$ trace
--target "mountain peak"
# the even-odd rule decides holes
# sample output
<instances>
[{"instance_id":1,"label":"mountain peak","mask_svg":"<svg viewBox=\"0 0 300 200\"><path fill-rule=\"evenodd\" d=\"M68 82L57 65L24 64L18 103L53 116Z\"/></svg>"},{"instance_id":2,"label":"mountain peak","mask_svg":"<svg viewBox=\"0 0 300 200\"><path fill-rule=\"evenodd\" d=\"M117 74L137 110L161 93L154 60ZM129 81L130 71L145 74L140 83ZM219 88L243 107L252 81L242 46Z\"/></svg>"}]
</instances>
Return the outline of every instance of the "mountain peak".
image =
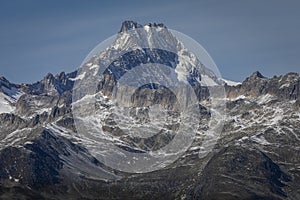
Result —
<instances>
[{"instance_id":1,"label":"mountain peak","mask_svg":"<svg viewBox=\"0 0 300 200\"><path fill-rule=\"evenodd\" d=\"M142 25L137 23L137 22L129 20L127 20L123 22L121 27L120 32L123 32L137 28L141 28L143 27Z\"/></svg>"},{"instance_id":2,"label":"mountain peak","mask_svg":"<svg viewBox=\"0 0 300 200\"><path fill-rule=\"evenodd\" d=\"M3 82L9 82L4 76L0 76L0 81Z\"/></svg>"},{"instance_id":3,"label":"mountain peak","mask_svg":"<svg viewBox=\"0 0 300 200\"><path fill-rule=\"evenodd\" d=\"M6 86L4 87L10 88L11 84L4 76L0 76L0 89L1 87L2 86Z\"/></svg>"},{"instance_id":4,"label":"mountain peak","mask_svg":"<svg viewBox=\"0 0 300 200\"><path fill-rule=\"evenodd\" d=\"M44 79L49 80L53 79L54 77L55 76L51 73L47 73L47 74L44 78Z\"/></svg>"},{"instance_id":5,"label":"mountain peak","mask_svg":"<svg viewBox=\"0 0 300 200\"><path fill-rule=\"evenodd\" d=\"M134 21L130 20L127 20L123 22L121 27L120 32L123 32L137 28L141 28L144 26L142 25ZM166 27L163 23L159 23L151 22L145 25L145 26L154 27L166 28Z\"/></svg>"},{"instance_id":6,"label":"mountain peak","mask_svg":"<svg viewBox=\"0 0 300 200\"><path fill-rule=\"evenodd\" d=\"M263 78L267 78L263 76L259 71L255 71L250 77L252 79Z\"/></svg>"}]
</instances>

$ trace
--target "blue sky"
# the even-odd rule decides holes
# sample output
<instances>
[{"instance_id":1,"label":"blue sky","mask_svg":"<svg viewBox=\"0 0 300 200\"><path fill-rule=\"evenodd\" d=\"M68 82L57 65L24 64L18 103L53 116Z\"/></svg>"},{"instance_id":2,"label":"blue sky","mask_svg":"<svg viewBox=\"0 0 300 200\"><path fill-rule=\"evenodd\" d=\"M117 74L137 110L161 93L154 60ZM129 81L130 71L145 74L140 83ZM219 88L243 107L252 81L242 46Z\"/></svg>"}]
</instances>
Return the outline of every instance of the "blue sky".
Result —
<instances>
[{"instance_id":1,"label":"blue sky","mask_svg":"<svg viewBox=\"0 0 300 200\"><path fill-rule=\"evenodd\" d=\"M122 21L127 20L134 20L142 24L150 22L163 22L167 27L181 32L191 37L200 43L208 52L216 63L223 77L233 80L242 81L254 71L259 70L266 76L270 77L290 72L300 72L300 22L299 1L263 0L248 0L240 1L236 0L160 1L113 1L53 0L49 1L31 0L1 0L0 5L0 76L4 76L12 82L21 83L30 83L39 80L49 72L56 74L62 71L70 72L76 69L91 50L100 42L119 31Z\"/></svg>"}]
</instances>

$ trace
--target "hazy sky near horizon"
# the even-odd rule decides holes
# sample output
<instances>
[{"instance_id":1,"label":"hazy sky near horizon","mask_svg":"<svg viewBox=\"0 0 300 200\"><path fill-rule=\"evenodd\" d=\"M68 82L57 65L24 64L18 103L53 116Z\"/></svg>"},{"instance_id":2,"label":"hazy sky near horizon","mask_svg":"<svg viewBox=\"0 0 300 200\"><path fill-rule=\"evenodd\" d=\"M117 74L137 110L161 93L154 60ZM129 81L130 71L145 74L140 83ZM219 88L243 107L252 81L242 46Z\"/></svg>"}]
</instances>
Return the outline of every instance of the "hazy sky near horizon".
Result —
<instances>
[{"instance_id":1,"label":"hazy sky near horizon","mask_svg":"<svg viewBox=\"0 0 300 200\"><path fill-rule=\"evenodd\" d=\"M37 0L1 0L0 5L0 76L4 76L13 83L31 83L41 79L49 72L55 74L63 71L70 72L78 68L83 60L96 45L119 31L121 24L124 20L133 20L143 24L151 22L163 23L168 27L188 35L201 44L209 53L217 65L223 77L231 80L242 81L253 72L258 70L266 76L280 75L291 71L300 73L300 1L264 0L248 0L240 1L236 0L160 1L136 1L132 0L126 1L64 0L41 1Z\"/></svg>"}]
</instances>

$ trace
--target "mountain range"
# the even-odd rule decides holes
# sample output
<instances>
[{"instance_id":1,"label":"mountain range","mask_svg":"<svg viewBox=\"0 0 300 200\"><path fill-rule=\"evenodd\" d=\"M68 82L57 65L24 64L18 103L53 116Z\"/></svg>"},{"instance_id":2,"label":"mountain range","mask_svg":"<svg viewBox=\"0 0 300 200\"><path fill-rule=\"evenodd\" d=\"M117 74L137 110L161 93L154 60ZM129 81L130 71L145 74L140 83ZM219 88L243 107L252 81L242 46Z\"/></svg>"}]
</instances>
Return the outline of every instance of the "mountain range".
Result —
<instances>
[{"instance_id":1,"label":"mountain range","mask_svg":"<svg viewBox=\"0 0 300 200\"><path fill-rule=\"evenodd\" d=\"M296 72L270 78L265 77L259 72L255 72L240 83L230 81L220 78L207 68L162 24L151 23L144 25L131 21L125 21L112 45L105 51L90 57L79 70L69 73L63 72L57 75L47 74L42 80L32 84L11 84L4 76L0 78L0 199L192 199L289 199L293 200L300 199L300 94L300 76ZM158 76L166 71L159 66L166 65L175 71L172 79L189 84L195 92L200 114L200 124L193 137L193 141L178 158L168 165L155 170L150 170L144 173L132 172L128 169L118 169L106 164L111 152L105 145L109 142L128 152L143 153L158 149L170 143L175 137L172 131L177 130L178 124L176 112L176 96L166 88L159 85L144 85L138 88L130 100L122 98L132 89L119 89L116 94L114 87L117 81L129 71L140 65L148 66L149 62L157 67L154 75ZM224 87L226 117L220 133L213 148L209 150L203 147L203 130L207 130L207 124L213 115L210 97L211 88L220 86ZM144 139L138 139L119 127L125 127L129 124L136 128L146 122L151 124L137 131L144 132L151 128L161 130L160 134ZM154 103L167 111L175 122L161 125L159 116L155 116L158 120L149 122L149 107ZM129 113L135 113L131 120L124 121L119 112L114 112L113 98L119 99L118 103L127 106ZM83 102L93 94L97 95L96 108L100 114L97 119L93 119L88 106ZM90 127L81 131L78 125L82 123L89 124L98 119L104 136L97 136ZM101 137L101 141L93 141L81 132L88 131L92 137ZM122 56L114 56L121 48ZM134 37L128 37L127 31L133 33ZM199 151L206 152L200 158ZM106 69L101 71L101 67L108 65ZM115 116L119 117L118 123L114 120ZM130 83L135 82L129 77ZM143 82L148 82L144 76ZM164 50L157 48L163 46Z\"/></svg>"}]
</instances>

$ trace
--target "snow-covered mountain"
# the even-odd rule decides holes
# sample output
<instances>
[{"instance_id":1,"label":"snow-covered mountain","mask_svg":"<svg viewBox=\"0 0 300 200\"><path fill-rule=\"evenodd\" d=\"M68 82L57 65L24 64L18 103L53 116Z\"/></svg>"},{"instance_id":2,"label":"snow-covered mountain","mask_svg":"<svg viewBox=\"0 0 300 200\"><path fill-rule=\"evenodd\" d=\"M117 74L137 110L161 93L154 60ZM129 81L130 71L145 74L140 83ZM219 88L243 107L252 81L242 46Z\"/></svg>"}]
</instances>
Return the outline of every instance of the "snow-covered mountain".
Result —
<instances>
[{"instance_id":1,"label":"snow-covered mountain","mask_svg":"<svg viewBox=\"0 0 300 200\"><path fill-rule=\"evenodd\" d=\"M0 199L7 199L225 199L300 199L300 148L300 97L299 93L300 83L300 74L292 73L268 79L258 72L254 73L241 83L237 83L222 79L208 69L162 24L151 23L144 26L132 21L127 21L122 24L120 32L111 46L105 51L91 57L78 72L62 73L56 76L49 74L40 81L33 84L13 84L1 76L0 81ZM116 80L138 64L157 63L171 67L175 72L173 78L184 83L188 83L195 89L199 111L199 125L195 131L192 143L180 157L166 167L147 173L130 173L112 168L99 158L103 158L112 152L104 142L100 149L98 141L81 134L76 117L83 115L90 126L86 128L90 135L96 137L93 123L101 124L101 130L96 130L104 141L109 141L128 152L142 153L165 146L173 139L172 130L176 130L178 119L174 108L177 108L174 94L158 84L154 84L139 88L133 96L128 110L116 111L113 102L113 88ZM226 119L220 136L212 150L203 145L203 131L208 129L207 125L213 116L209 88L224 85L226 96ZM138 132L142 138L144 131L163 130L160 135L148 139L139 139L121 130L116 124L124 127L145 124ZM160 111L168 110L168 121L159 115L147 115L151 100L162 106L154 107ZM96 119L89 111L91 102L95 103L93 109L99 111ZM131 118L123 118L120 113L130 113ZM100 70L108 63L112 63L105 72ZM124 50L121 57L115 54L119 49ZM128 91L119 91L120 96L125 96ZM129 32L135 37L130 37L124 33ZM77 105L84 106L74 111ZM147 125L149 117L153 120Z\"/></svg>"}]
</instances>

